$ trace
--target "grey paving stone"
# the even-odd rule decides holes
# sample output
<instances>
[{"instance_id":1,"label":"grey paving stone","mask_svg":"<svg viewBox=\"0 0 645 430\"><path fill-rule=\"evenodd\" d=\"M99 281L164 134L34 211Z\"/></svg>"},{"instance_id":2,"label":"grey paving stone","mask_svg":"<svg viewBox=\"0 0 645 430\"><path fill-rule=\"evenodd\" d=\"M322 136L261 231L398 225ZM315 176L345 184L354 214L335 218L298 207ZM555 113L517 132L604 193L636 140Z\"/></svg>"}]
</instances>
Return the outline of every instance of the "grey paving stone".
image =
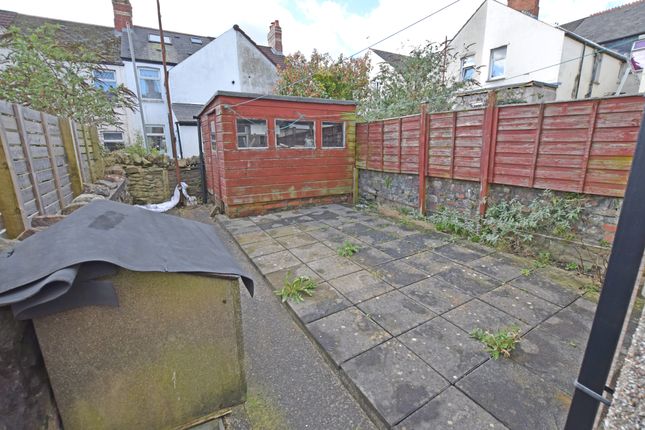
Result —
<instances>
[{"instance_id":1,"label":"grey paving stone","mask_svg":"<svg viewBox=\"0 0 645 430\"><path fill-rule=\"evenodd\" d=\"M320 345L337 365L385 341L391 337L388 333L364 315L361 311L354 307L351 307L308 324L307 328Z\"/></svg>"},{"instance_id":2,"label":"grey paving stone","mask_svg":"<svg viewBox=\"0 0 645 430\"><path fill-rule=\"evenodd\" d=\"M502 286L480 296L480 299L531 325L535 326L560 310L560 307L510 285L502 285Z\"/></svg>"},{"instance_id":3,"label":"grey paving stone","mask_svg":"<svg viewBox=\"0 0 645 430\"><path fill-rule=\"evenodd\" d=\"M493 307L488 304L477 299L474 299L466 303L442 315L442 316L468 333L477 328L490 331L496 331L513 326L519 327L522 333L527 331L531 327L515 318Z\"/></svg>"},{"instance_id":4,"label":"grey paving stone","mask_svg":"<svg viewBox=\"0 0 645 430\"><path fill-rule=\"evenodd\" d=\"M298 227L293 225L288 225L290 226L285 226L267 229L265 231L270 237L277 238L302 233L302 231Z\"/></svg>"},{"instance_id":5,"label":"grey paving stone","mask_svg":"<svg viewBox=\"0 0 645 430\"><path fill-rule=\"evenodd\" d=\"M370 229L360 233L355 236L360 240L371 245L377 244L394 240L398 238L396 235L382 231L374 229Z\"/></svg>"},{"instance_id":6,"label":"grey paving stone","mask_svg":"<svg viewBox=\"0 0 645 430\"><path fill-rule=\"evenodd\" d=\"M581 295L578 290L564 286L562 282L558 282L549 276L549 272L543 271L533 271L530 275L518 277L511 281L511 285L515 286L555 304L562 306L567 306Z\"/></svg>"},{"instance_id":7,"label":"grey paving stone","mask_svg":"<svg viewBox=\"0 0 645 430\"><path fill-rule=\"evenodd\" d=\"M492 250L483 249L467 243L452 243L436 248L435 251L439 254L453 260L466 263L480 258L493 252Z\"/></svg>"},{"instance_id":8,"label":"grey paving stone","mask_svg":"<svg viewBox=\"0 0 645 430\"><path fill-rule=\"evenodd\" d=\"M402 259L408 264L430 275L433 275L439 272L447 269L451 267L455 267L455 263L431 251L425 251Z\"/></svg>"},{"instance_id":9,"label":"grey paving stone","mask_svg":"<svg viewBox=\"0 0 645 430\"><path fill-rule=\"evenodd\" d=\"M484 429L497 430L503 430L507 428L486 411L457 389L453 387L449 387L394 428L398 430L441 430L445 429L464 430L480 430Z\"/></svg>"},{"instance_id":10,"label":"grey paving stone","mask_svg":"<svg viewBox=\"0 0 645 430\"><path fill-rule=\"evenodd\" d=\"M346 237L346 235L339 230L329 226L321 228L307 233L318 240L323 241L333 240Z\"/></svg>"},{"instance_id":11,"label":"grey paving stone","mask_svg":"<svg viewBox=\"0 0 645 430\"><path fill-rule=\"evenodd\" d=\"M400 288L412 284L428 277L428 275L421 271L407 264L400 260L396 260L382 264L376 268L377 271L381 277L396 288Z\"/></svg>"},{"instance_id":12,"label":"grey paving stone","mask_svg":"<svg viewBox=\"0 0 645 430\"><path fill-rule=\"evenodd\" d=\"M365 270L361 270L332 280L330 283L339 291L353 303L358 303L393 290L393 287Z\"/></svg>"},{"instance_id":13,"label":"grey paving stone","mask_svg":"<svg viewBox=\"0 0 645 430\"><path fill-rule=\"evenodd\" d=\"M473 298L471 295L437 278L428 278L403 288L400 291L425 305L437 314L441 314L450 310L460 305Z\"/></svg>"},{"instance_id":14,"label":"grey paving stone","mask_svg":"<svg viewBox=\"0 0 645 430\"><path fill-rule=\"evenodd\" d=\"M594 316L595 304L581 297L572 304L546 320L541 326L548 330L554 336L559 337L562 342L573 342L579 345L586 345L591 328Z\"/></svg>"},{"instance_id":15,"label":"grey paving stone","mask_svg":"<svg viewBox=\"0 0 645 430\"><path fill-rule=\"evenodd\" d=\"M323 211L313 212L308 214L308 216L315 220L320 221L324 221L337 219L340 215L336 213L329 210L321 210Z\"/></svg>"},{"instance_id":16,"label":"grey paving stone","mask_svg":"<svg viewBox=\"0 0 645 430\"><path fill-rule=\"evenodd\" d=\"M300 260L299 260L288 251L282 251L275 253L259 256L252 259L263 274L267 274L291 267L297 266L301 264Z\"/></svg>"},{"instance_id":17,"label":"grey paving stone","mask_svg":"<svg viewBox=\"0 0 645 430\"><path fill-rule=\"evenodd\" d=\"M393 234L400 237L404 237L416 234L419 232L412 228L408 228L392 223L389 224L391 225L380 227L373 226L385 232Z\"/></svg>"},{"instance_id":18,"label":"grey paving stone","mask_svg":"<svg viewBox=\"0 0 645 430\"><path fill-rule=\"evenodd\" d=\"M318 242L295 248L291 248L291 252L302 261L306 263L336 254L336 252L327 246L321 243Z\"/></svg>"},{"instance_id":19,"label":"grey paving stone","mask_svg":"<svg viewBox=\"0 0 645 430\"><path fill-rule=\"evenodd\" d=\"M314 291L312 296L306 296L302 302L295 302L290 300L287 302L290 307L304 323L308 323L344 309L352 305L350 302L339 294L336 290L327 283L319 283Z\"/></svg>"},{"instance_id":20,"label":"grey paving stone","mask_svg":"<svg viewBox=\"0 0 645 430\"><path fill-rule=\"evenodd\" d=\"M400 336L399 340L418 355L445 378L454 382L489 358L489 354L484 349L481 343L472 338L465 332L441 317L437 317Z\"/></svg>"},{"instance_id":21,"label":"grey paving stone","mask_svg":"<svg viewBox=\"0 0 645 430\"><path fill-rule=\"evenodd\" d=\"M241 245L257 242L265 241L271 239L271 237L261 230L247 232L238 234L234 233L233 235L236 241Z\"/></svg>"},{"instance_id":22,"label":"grey paving stone","mask_svg":"<svg viewBox=\"0 0 645 430\"><path fill-rule=\"evenodd\" d=\"M577 378L587 342L579 344L572 339L567 341L553 336L548 327L540 326L523 337L510 358L516 362L524 366L536 374L558 386L562 390L573 395L573 382Z\"/></svg>"},{"instance_id":23,"label":"grey paving stone","mask_svg":"<svg viewBox=\"0 0 645 430\"><path fill-rule=\"evenodd\" d=\"M300 232L292 235L277 237L276 240L286 248L289 249L299 247L317 242L317 239L304 232Z\"/></svg>"},{"instance_id":24,"label":"grey paving stone","mask_svg":"<svg viewBox=\"0 0 645 430\"><path fill-rule=\"evenodd\" d=\"M372 229L368 226L364 224L356 222L352 222L350 223L338 226L337 228L344 233L352 236L356 236Z\"/></svg>"},{"instance_id":25,"label":"grey paving stone","mask_svg":"<svg viewBox=\"0 0 645 430\"><path fill-rule=\"evenodd\" d=\"M425 250L427 249L426 245L420 241L407 240L413 235L396 240L378 244L376 248L397 259L409 256Z\"/></svg>"},{"instance_id":26,"label":"grey paving stone","mask_svg":"<svg viewBox=\"0 0 645 430\"><path fill-rule=\"evenodd\" d=\"M323 279L306 265L301 263L299 265L276 271L265 275L271 286L274 290L282 288L287 280L290 281L299 276L306 276L315 282L320 283Z\"/></svg>"},{"instance_id":27,"label":"grey paving stone","mask_svg":"<svg viewBox=\"0 0 645 430\"><path fill-rule=\"evenodd\" d=\"M325 223L327 225L337 228L354 223L354 219L348 218L344 216L338 216L337 218L333 219L328 219L321 222Z\"/></svg>"},{"instance_id":28,"label":"grey paving stone","mask_svg":"<svg viewBox=\"0 0 645 430\"><path fill-rule=\"evenodd\" d=\"M489 291L499 286L501 282L463 266L458 266L456 265L436 274L435 277L440 279L447 283L456 287L472 295L478 295Z\"/></svg>"},{"instance_id":29,"label":"grey paving stone","mask_svg":"<svg viewBox=\"0 0 645 430\"><path fill-rule=\"evenodd\" d=\"M360 247L368 246L355 237L350 235L342 234L342 236L336 237L332 239L320 241L327 246L337 251L340 247L347 243L353 244Z\"/></svg>"},{"instance_id":30,"label":"grey paving stone","mask_svg":"<svg viewBox=\"0 0 645 430\"><path fill-rule=\"evenodd\" d=\"M318 221L313 220L315 221L309 221L302 223L296 224L295 226L302 231L307 232L308 232L321 229L326 227L327 225Z\"/></svg>"},{"instance_id":31,"label":"grey paving stone","mask_svg":"<svg viewBox=\"0 0 645 430\"><path fill-rule=\"evenodd\" d=\"M394 258L387 254L373 247L369 246L359 246L359 250L357 253L350 257L352 260L362 265L370 267L374 267L384 263L392 260Z\"/></svg>"},{"instance_id":32,"label":"grey paving stone","mask_svg":"<svg viewBox=\"0 0 645 430\"><path fill-rule=\"evenodd\" d=\"M360 303L358 307L373 320L393 335L396 336L433 318L436 314L418 302L403 294L395 290Z\"/></svg>"},{"instance_id":33,"label":"grey paving stone","mask_svg":"<svg viewBox=\"0 0 645 430\"><path fill-rule=\"evenodd\" d=\"M395 425L430 399L448 386L447 382L438 374L397 340L392 339L343 364L342 369L374 407L385 421L391 425Z\"/></svg>"},{"instance_id":34,"label":"grey paving stone","mask_svg":"<svg viewBox=\"0 0 645 430\"><path fill-rule=\"evenodd\" d=\"M249 244L240 245L248 257L252 258L285 250L283 246L273 239L270 239L265 241L249 243Z\"/></svg>"},{"instance_id":35,"label":"grey paving stone","mask_svg":"<svg viewBox=\"0 0 645 430\"><path fill-rule=\"evenodd\" d=\"M511 429L542 429L546 430L563 428L570 403L570 397L554 385L534 374L524 367L510 360L489 360L457 383L458 388Z\"/></svg>"},{"instance_id":36,"label":"grey paving stone","mask_svg":"<svg viewBox=\"0 0 645 430\"><path fill-rule=\"evenodd\" d=\"M342 257L335 255L308 263L311 268L323 278L327 280L331 280L357 271L362 270L362 268L345 257Z\"/></svg>"},{"instance_id":37,"label":"grey paving stone","mask_svg":"<svg viewBox=\"0 0 645 430\"><path fill-rule=\"evenodd\" d=\"M507 282L522 275L522 270L529 267L531 263L524 259L518 257L495 253L467 263L467 265L476 270L503 282Z\"/></svg>"}]
</instances>

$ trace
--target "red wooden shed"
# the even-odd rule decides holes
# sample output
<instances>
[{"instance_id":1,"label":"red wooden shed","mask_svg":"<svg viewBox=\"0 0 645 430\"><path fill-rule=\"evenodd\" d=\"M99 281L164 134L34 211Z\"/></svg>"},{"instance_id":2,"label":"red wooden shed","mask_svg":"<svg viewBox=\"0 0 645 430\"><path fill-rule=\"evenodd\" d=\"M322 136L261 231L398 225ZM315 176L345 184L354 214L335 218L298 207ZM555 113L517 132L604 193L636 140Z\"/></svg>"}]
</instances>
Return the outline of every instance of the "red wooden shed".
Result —
<instances>
[{"instance_id":1,"label":"red wooden shed","mask_svg":"<svg viewBox=\"0 0 645 430\"><path fill-rule=\"evenodd\" d=\"M199 115L205 159L207 189L214 201L222 206L226 214L233 217L257 214L274 209L304 205L349 201L353 195L354 185L355 138L355 103L351 101L266 95L219 91L206 104Z\"/></svg>"}]
</instances>

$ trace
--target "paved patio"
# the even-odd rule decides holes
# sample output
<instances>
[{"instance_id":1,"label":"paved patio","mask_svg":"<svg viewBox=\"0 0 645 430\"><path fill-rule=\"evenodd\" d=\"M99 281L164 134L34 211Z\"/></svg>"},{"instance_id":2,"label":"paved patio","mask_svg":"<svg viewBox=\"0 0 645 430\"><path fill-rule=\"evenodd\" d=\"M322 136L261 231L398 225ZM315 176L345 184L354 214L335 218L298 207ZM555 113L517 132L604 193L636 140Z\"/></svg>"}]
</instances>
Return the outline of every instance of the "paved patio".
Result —
<instances>
[{"instance_id":1,"label":"paved patio","mask_svg":"<svg viewBox=\"0 0 645 430\"><path fill-rule=\"evenodd\" d=\"M539 269L524 277L521 270L531 266L531 261L493 251L489 248L455 240L451 236L436 232L419 230L341 205L327 205L241 219L220 217L220 221L275 289L282 288L286 276L308 275L319 285L313 296L300 303L286 303L365 407L368 413L385 427L401 429L562 428L593 316L594 303L582 297L585 281L566 272L551 268ZM524 335L511 360L491 360L480 342L470 338L468 333L476 327L492 331L512 325L519 327ZM338 256L336 249L346 241L357 244L361 251L348 258Z\"/></svg>"}]
</instances>

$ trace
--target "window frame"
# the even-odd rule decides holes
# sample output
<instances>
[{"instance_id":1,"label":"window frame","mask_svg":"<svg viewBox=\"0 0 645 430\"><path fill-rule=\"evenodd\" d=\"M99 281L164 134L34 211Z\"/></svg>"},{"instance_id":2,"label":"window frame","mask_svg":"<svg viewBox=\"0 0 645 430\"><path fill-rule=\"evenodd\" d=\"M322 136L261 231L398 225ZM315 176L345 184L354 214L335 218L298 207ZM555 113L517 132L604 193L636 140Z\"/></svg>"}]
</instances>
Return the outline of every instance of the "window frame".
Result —
<instances>
[{"instance_id":1,"label":"window frame","mask_svg":"<svg viewBox=\"0 0 645 430\"><path fill-rule=\"evenodd\" d=\"M235 130L235 144L237 150L267 150L269 147L269 121L265 118L236 118L235 125L236 125ZM238 121L263 121L265 124L265 134L266 145L261 147L254 147L250 146L242 147L239 146L239 138Z\"/></svg>"},{"instance_id":2,"label":"window frame","mask_svg":"<svg viewBox=\"0 0 645 430\"><path fill-rule=\"evenodd\" d=\"M215 120L211 119L209 122L209 135L211 150L211 152L217 155L217 150L216 131L216 127Z\"/></svg>"},{"instance_id":3,"label":"window frame","mask_svg":"<svg viewBox=\"0 0 645 430\"><path fill-rule=\"evenodd\" d=\"M346 121L321 121L321 149L325 150L344 149L346 148ZM342 146L325 147L324 144L325 141L323 131L324 133L324 127L325 123L338 124L342 124Z\"/></svg>"},{"instance_id":4,"label":"window frame","mask_svg":"<svg viewBox=\"0 0 645 430\"><path fill-rule=\"evenodd\" d=\"M312 150L317 148L317 139L316 137L317 133L316 120L307 120L299 118L294 120L294 118L290 119L274 118L274 131L275 145L276 149L281 150ZM277 122L282 121L291 123L292 126L299 122L304 123L304 122L313 124L313 146L307 147L308 146L286 147L278 147L278 134L279 128Z\"/></svg>"},{"instance_id":5,"label":"window frame","mask_svg":"<svg viewBox=\"0 0 645 430\"><path fill-rule=\"evenodd\" d=\"M162 142L163 146L156 149L164 152L167 150L165 125L161 124L145 124L146 130L145 134L146 138L146 143L149 148L152 147L152 143L147 141L151 137L155 137L159 136L162 138ZM162 127L162 133L157 133L150 131L154 127Z\"/></svg>"},{"instance_id":6,"label":"window frame","mask_svg":"<svg viewBox=\"0 0 645 430\"><path fill-rule=\"evenodd\" d=\"M102 70L93 70L94 88L101 89L106 92L110 89L116 88L118 85L116 70L108 69ZM113 74L114 80L104 80L97 77L97 73L105 73L107 72ZM103 84L114 82L114 86L106 85L105 87L97 83L99 82Z\"/></svg>"},{"instance_id":7,"label":"window frame","mask_svg":"<svg viewBox=\"0 0 645 430\"><path fill-rule=\"evenodd\" d=\"M203 39L199 37L191 36L191 43L194 44L199 45L203 45Z\"/></svg>"},{"instance_id":8,"label":"window frame","mask_svg":"<svg viewBox=\"0 0 645 430\"><path fill-rule=\"evenodd\" d=\"M107 150L112 151L120 149L125 147L125 133L121 131L115 130L105 130L101 131L101 140L104 148L109 149ZM106 133L117 133L121 135L121 139L106 139L105 136ZM120 148L118 148L112 149L108 147L107 143L114 143L121 144Z\"/></svg>"},{"instance_id":9,"label":"window frame","mask_svg":"<svg viewBox=\"0 0 645 430\"><path fill-rule=\"evenodd\" d=\"M139 66L137 68L137 78L139 79L139 83L140 87L143 87L143 80L152 80L155 78L145 77L140 76L142 70L154 71L158 74L156 80L158 82L159 98L146 97L142 90L141 98L146 101L163 101L163 95L162 87L161 74L161 70L153 67Z\"/></svg>"},{"instance_id":10,"label":"window frame","mask_svg":"<svg viewBox=\"0 0 645 430\"><path fill-rule=\"evenodd\" d=\"M489 64L488 77L488 81L500 80L506 78L507 61L508 53L508 45L503 45L498 47L490 49ZM504 69L502 75L496 76L492 76L493 70L494 61L493 57L495 52L500 50L504 48Z\"/></svg>"},{"instance_id":11,"label":"window frame","mask_svg":"<svg viewBox=\"0 0 645 430\"><path fill-rule=\"evenodd\" d=\"M474 76L477 70L475 64L475 54L470 54L462 57L460 61L460 77L462 82L468 82L474 80L475 80L475 76ZM465 73L466 69L472 69L473 73L473 77L469 79L465 79ZM467 66L466 64L466 60L470 58L472 58L472 64Z\"/></svg>"},{"instance_id":12,"label":"window frame","mask_svg":"<svg viewBox=\"0 0 645 430\"><path fill-rule=\"evenodd\" d=\"M160 34L149 33L148 36L148 42L151 43L161 43L161 38ZM172 39L170 36L164 35L164 43L167 44L172 44Z\"/></svg>"}]
</instances>

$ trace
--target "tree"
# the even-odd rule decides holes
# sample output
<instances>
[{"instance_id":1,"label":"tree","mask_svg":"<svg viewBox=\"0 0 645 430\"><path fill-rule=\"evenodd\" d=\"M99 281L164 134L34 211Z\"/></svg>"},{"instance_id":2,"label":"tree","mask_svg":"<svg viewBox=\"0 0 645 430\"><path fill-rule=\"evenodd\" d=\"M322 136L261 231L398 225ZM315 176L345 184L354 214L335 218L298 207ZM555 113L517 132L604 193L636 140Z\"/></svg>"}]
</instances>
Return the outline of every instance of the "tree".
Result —
<instances>
[{"instance_id":1,"label":"tree","mask_svg":"<svg viewBox=\"0 0 645 430\"><path fill-rule=\"evenodd\" d=\"M63 38L57 36L60 27L50 24L46 24L27 34L12 26L0 39L0 99L19 104L60 116L68 117L85 124L106 125L119 125L119 109L134 109L136 105L135 95L122 84L110 89L95 78L107 69L100 63L105 62L102 54L88 48L81 43L63 42Z\"/></svg>"},{"instance_id":2,"label":"tree","mask_svg":"<svg viewBox=\"0 0 645 430\"><path fill-rule=\"evenodd\" d=\"M370 62L367 56L360 58L348 58L340 55L336 61L327 53L322 54L314 50L309 60L300 51L285 57L285 66L279 69L279 77L276 90L278 94L295 96L328 98L346 100L359 100L366 96L369 83Z\"/></svg>"},{"instance_id":3,"label":"tree","mask_svg":"<svg viewBox=\"0 0 645 430\"><path fill-rule=\"evenodd\" d=\"M376 119L401 116L418 113L422 102L428 102L428 111L432 112L448 110L452 109L455 102L455 93L473 84L463 82L447 72L446 66L456 59L457 55L441 45L433 43L429 43L423 46L413 49L409 56L403 58L394 65L382 64L378 75L370 85L366 96L359 105L359 115L366 119Z\"/></svg>"}]
</instances>

